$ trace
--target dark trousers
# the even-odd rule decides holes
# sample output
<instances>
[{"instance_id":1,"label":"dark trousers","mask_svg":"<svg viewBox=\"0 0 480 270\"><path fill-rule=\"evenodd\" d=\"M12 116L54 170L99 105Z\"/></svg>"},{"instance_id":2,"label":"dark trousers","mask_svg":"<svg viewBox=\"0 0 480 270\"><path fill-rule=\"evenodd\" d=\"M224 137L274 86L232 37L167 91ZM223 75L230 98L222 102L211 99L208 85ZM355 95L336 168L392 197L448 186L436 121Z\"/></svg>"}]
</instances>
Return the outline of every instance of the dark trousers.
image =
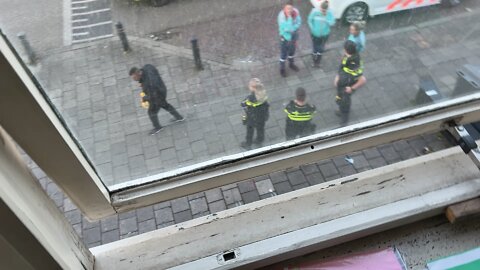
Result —
<instances>
[{"instance_id":1,"label":"dark trousers","mask_svg":"<svg viewBox=\"0 0 480 270\"><path fill-rule=\"evenodd\" d=\"M313 58L316 63L319 64L321 60L322 54L323 54L325 50L325 46L327 41L329 37L328 35L326 36L316 37L312 35L311 38L312 38L313 48Z\"/></svg>"},{"instance_id":2,"label":"dark trousers","mask_svg":"<svg viewBox=\"0 0 480 270\"><path fill-rule=\"evenodd\" d=\"M349 115L351 106L351 94L346 93L345 90L346 86L338 86L337 89L337 93L336 100L338 107L339 105L339 109L341 116L341 121L342 125L347 123L349 119Z\"/></svg>"},{"instance_id":3,"label":"dark trousers","mask_svg":"<svg viewBox=\"0 0 480 270\"><path fill-rule=\"evenodd\" d=\"M294 33L291 40L289 41L285 40L282 36L280 43L280 52L281 50L280 61L281 69L284 69L286 60L288 59L290 63L294 63L294 57L296 50L296 42L298 39L298 33Z\"/></svg>"},{"instance_id":4,"label":"dark trousers","mask_svg":"<svg viewBox=\"0 0 480 270\"><path fill-rule=\"evenodd\" d=\"M254 131L256 128L257 134L256 143L262 143L264 140L265 135L264 137L265 131L264 133L265 126L265 122L261 122L263 123L257 123L254 125L249 125L247 124L246 144L250 146L253 142Z\"/></svg>"},{"instance_id":5,"label":"dark trousers","mask_svg":"<svg viewBox=\"0 0 480 270\"><path fill-rule=\"evenodd\" d=\"M148 110L148 114L151 121L154 127L154 128L158 129L161 128L158 117L158 113L160 110L162 108L169 112L171 115L175 117L175 119L179 119L183 118L172 105L168 103L165 99L163 99L156 102L151 102Z\"/></svg>"},{"instance_id":6,"label":"dark trousers","mask_svg":"<svg viewBox=\"0 0 480 270\"><path fill-rule=\"evenodd\" d=\"M286 138L287 140L291 140L297 138L298 136L302 137L310 135L314 133L316 128L315 124L311 123L311 121L293 121L287 118L286 123Z\"/></svg>"}]
</instances>

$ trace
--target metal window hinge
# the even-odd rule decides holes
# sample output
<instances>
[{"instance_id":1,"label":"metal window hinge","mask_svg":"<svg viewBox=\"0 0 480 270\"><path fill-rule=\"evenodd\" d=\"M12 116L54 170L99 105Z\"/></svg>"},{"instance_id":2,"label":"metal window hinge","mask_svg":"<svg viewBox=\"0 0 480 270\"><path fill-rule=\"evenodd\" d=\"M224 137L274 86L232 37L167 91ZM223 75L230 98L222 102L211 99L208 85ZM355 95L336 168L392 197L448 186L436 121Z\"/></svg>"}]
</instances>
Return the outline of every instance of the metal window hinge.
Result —
<instances>
[{"instance_id":1,"label":"metal window hinge","mask_svg":"<svg viewBox=\"0 0 480 270\"><path fill-rule=\"evenodd\" d=\"M467 130L463 125L458 126L456 125L451 125L447 130L454 138L456 142L461 148L464 152L464 153L468 155L480 170L480 150L476 142Z\"/></svg>"}]
</instances>

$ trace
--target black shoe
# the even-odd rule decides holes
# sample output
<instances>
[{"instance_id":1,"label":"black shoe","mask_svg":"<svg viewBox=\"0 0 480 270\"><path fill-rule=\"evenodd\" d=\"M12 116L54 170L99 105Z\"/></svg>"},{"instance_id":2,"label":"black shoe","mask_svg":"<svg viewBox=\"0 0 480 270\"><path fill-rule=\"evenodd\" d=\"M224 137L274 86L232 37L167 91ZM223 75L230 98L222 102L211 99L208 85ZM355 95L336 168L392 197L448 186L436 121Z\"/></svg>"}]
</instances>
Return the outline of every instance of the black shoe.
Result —
<instances>
[{"instance_id":1,"label":"black shoe","mask_svg":"<svg viewBox=\"0 0 480 270\"><path fill-rule=\"evenodd\" d=\"M183 122L185 119L185 117L180 117L182 118L172 118L170 121L170 123L174 123Z\"/></svg>"},{"instance_id":2,"label":"black shoe","mask_svg":"<svg viewBox=\"0 0 480 270\"><path fill-rule=\"evenodd\" d=\"M296 72L300 71L299 70L299 69L294 63L290 63L289 66L289 68L295 71Z\"/></svg>"},{"instance_id":3,"label":"black shoe","mask_svg":"<svg viewBox=\"0 0 480 270\"><path fill-rule=\"evenodd\" d=\"M247 144L247 142L243 142L239 145L246 150L250 150L252 149L251 144Z\"/></svg>"},{"instance_id":4,"label":"black shoe","mask_svg":"<svg viewBox=\"0 0 480 270\"><path fill-rule=\"evenodd\" d=\"M161 128L156 128L152 129L149 133L149 135L154 135L160 132L163 128L164 127L159 127Z\"/></svg>"},{"instance_id":5,"label":"black shoe","mask_svg":"<svg viewBox=\"0 0 480 270\"><path fill-rule=\"evenodd\" d=\"M280 72L281 76L285 78L286 76L287 78L286 70L284 69L280 69Z\"/></svg>"}]
</instances>

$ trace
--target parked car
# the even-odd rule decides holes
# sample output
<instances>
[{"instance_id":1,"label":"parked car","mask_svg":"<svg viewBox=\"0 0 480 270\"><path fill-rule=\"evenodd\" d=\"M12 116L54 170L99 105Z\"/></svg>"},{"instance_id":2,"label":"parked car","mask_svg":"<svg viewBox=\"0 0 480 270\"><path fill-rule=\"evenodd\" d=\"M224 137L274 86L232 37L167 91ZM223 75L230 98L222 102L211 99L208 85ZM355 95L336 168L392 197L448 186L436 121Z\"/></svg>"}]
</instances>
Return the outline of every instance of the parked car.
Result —
<instances>
[{"instance_id":1,"label":"parked car","mask_svg":"<svg viewBox=\"0 0 480 270\"><path fill-rule=\"evenodd\" d=\"M369 17L381 14L411 9L433 5L442 4L440 3L451 5L458 4L459 0L360 0L329 0L331 10L336 19L342 19L344 22L361 21L365 20ZM311 2L314 6L318 7L323 0L311 0Z\"/></svg>"}]
</instances>

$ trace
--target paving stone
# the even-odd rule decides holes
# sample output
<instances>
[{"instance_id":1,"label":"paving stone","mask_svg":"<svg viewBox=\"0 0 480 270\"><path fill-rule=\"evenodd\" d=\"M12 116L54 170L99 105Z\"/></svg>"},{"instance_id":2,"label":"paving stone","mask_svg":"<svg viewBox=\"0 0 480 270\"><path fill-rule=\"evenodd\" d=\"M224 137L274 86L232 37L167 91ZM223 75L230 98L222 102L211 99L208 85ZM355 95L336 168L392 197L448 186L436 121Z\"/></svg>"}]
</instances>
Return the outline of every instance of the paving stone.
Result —
<instances>
[{"instance_id":1,"label":"paving stone","mask_svg":"<svg viewBox=\"0 0 480 270\"><path fill-rule=\"evenodd\" d=\"M386 161L390 164L394 162L397 162L402 159L401 158L400 156L391 145L387 145L385 146L379 147L379 150Z\"/></svg>"},{"instance_id":2,"label":"paving stone","mask_svg":"<svg viewBox=\"0 0 480 270\"><path fill-rule=\"evenodd\" d=\"M102 245L105 244L117 241L120 239L120 234L118 229L114 229L116 230L112 230L102 233L101 237L101 241Z\"/></svg>"},{"instance_id":3,"label":"paving stone","mask_svg":"<svg viewBox=\"0 0 480 270\"><path fill-rule=\"evenodd\" d=\"M130 217L132 218L122 219L120 221L120 225L119 227L121 236L129 233L138 231L137 220L137 218L135 217Z\"/></svg>"},{"instance_id":4,"label":"paving stone","mask_svg":"<svg viewBox=\"0 0 480 270\"><path fill-rule=\"evenodd\" d=\"M259 194L256 190L252 190L254 191L251 191L244 193L241 194L243 201L245 204L260 200L260 198Z\"/></svg>"},{"instance_id":5,"label":"paving stone","mask_svg":"<svg viewBox=\"0 0 480 270\"><path fill-rule=\"evenodd\" d=\"M199 218L205 216L209 215L211 213L209 212L200 212L202 213L198 213L192 216L193 219Z\"/></svg>"},{"instance_id":6,"label":"paving stone","mask_svg":"<svg viewBox=\"0 0 480 270\"><path fill-rule=\"evenodd\" d=\"M175 222L173 221L169 221L171 222L168 222L160 224L157 225L157 229L161 229L169 226L175 225Z\"/></svg>"},{"instance_id":7,"label":"paving stone","mask_svg":"<svg viewBox=\"0 0 480 270\"><path fill-rule=\"evenodd\" d=\"M138 223L138 230L139 234L140 234L156 230L157 226L156 225L155 219L150 219Z\"/></svg>"},{"instance_id":8,"label":"paving stone","mask_svg":"<svg viewBox=\"0 0 480 270\"><path fill-rule=\"evenodd\" d=\"M193 219L193 218L192 214L190 210L185 210L187 211L177 212L179 213L174 213L174 217L175 223L179 223Z\"/></svg>"},{"instance_id":9,"label":"paving stone","mask_svg":"<svg viewBox=\"0 0 480 270\"><path fill-rule=\"evenodd\" d=\"M309 187L309 186L308 182L304 182L306 183L297 184L299 185L292 186L293 190L297 190Z\"/></svg>"},{"instance_id":10,"label":"paving stone","mask_svg":"<svg viewBox=\"0 0 480 270\"><path fill-rule=\"evenodd\" d=\"M213 189L205 191L205 195L208 203L209 203L216 201L221 200L223 199L223 195L221 190L220 188L217 188Z\"/></svg>"},{"instance_id":11,"label":"paving stone","mask_svg":"<svg viewBox=\"0 0 480 270\"><path fill-rule=\"evenodd\" d=\"M271 193L274 189L273 185L270 179L267 179L263 180L255 182L256 187L259 194L260 195Z\"/></svg>"},{"instance_id":12,"label":"paving stone","mask_svg":"<svg viewBox=\"0 0 480 270\"><path fill-rule=\"evenodd\" d=\"M153 208L155 211L163 208L170 207L171 207L171 205L170 201L163 201L165 202L161 202L153 205Z\"/></svg>"},{"instance_id":13,"label":"paving stone","mask_svg":"<svg viewBox=\"0 0 480 270\"><path fill-rule=\"evenodd\" d=\"M351 156L351 157L354 161L353 165L355 169L359 169L369 167L369 164L365 156L361 155L354 155L356 156Z\"/></svg>"},{"instance_id":14,"label":"paving stone","mask_svg":"<svg viewBox=\"0 0 480 270\"><path fill-rule=\"evenodd\" d=\"M152 206L149 206L137 209L136 208L136 213L138 222L140 222L152 219L153 217L154 219L154 211Z\"/></svg>"},{"instance_id":15,"label":"paving stone","mask_svg":"<svg viewBox=\"0 0 480 270\"><path fill-rule=\"evenodd\" d=\"M232 204L233 204L242 200L240 193L238 189L239 188L235 188L231 189L223 191L223 196L225 201L227 205Z\"/></svg>"},{"instance_id":16,"label":"paving stone","mask_svg":"<svg viewBox=\"0 0 480 270\"><path fill-rule=\"evenodd\" d=\"M73 224L72 226L79 237L82 238L83 236L82 231L82 227L80 223L78 224Z\"/></svg>"},{"instance_id":17,"label":"paving stone","mask_svg":"<svg viewBox=\"0 0 480 270\"><path fill-rule=\"evenodd\" d=\"M105 232L117 229L119 228L119 224L118 215L113 215L115 216L108 217L101 220L101 229L102 233Z\"/></svg>"},{"instance_id":18,"label":"paving stone","mask_svg":"<svg viewBox=\"0 0 480 270\"><path fill-rule=\"evenodd\" d=\"M362 151L366 159L368 160L378 157L382 156L381 155L377 148L370 148Z\"/></svg>"},{"instance_id":19,"label":"paving stone","mask_svg":"<svg viewBox=\"0 0 480 270\"><path fill-rule=\"evenodd\" d=\"M204 198L205 197L205 193L203 192L198 192L200 193L191 194L193 195L188 195L187 197L189 201L201 198Z\"/></svg>"},{"instance_id":20,"label":"paving stone","mask_svg":"<svg viewBox=\"0 0 480 270\"><path fill-rule=\"evenodd\" d=\"M205 198L199 198L190 201L190 206L192 215L195 215L204 212L208 212L208 207L207 202Z\"/></svg>"},{"instance_id":21,"label":"paving stone","mask_svg":"<svg viewBox=\"0 0 480 270\"><path fill-rule=\"evenodd\" d=\"M368 161L370 165L373 169L388 165L386 161L383 157L379 157L371 159Z\"/></svg>"},{"instance_id":22,"label":"paving stone","mask_svg":"<svg viewBox=\"0 0 480 270\"><path fill-rule=\"evenodd\" d=\"M350 165L345 165L347 166L339 167L338 169L342 177L344 177L352 175L357 173L357 172L354 166ZM367 166L361 167L364 168L368 168L370 166L367 162Z\"/></svg>"},{"instance_id":23,"label":"paving stone","mask_svg":"<svg viewBox=\"0 0 480 270\"><path fill-rule=\"evenodd\" d=\"M298 169L295 170L287 172L287 176L289 181L291 185L296 185L301 184L307 182L307 181L302 171Z\"/></svg>"},{"instance_id":24,"label":"paving stone","mask_svg":"<svg viewBox=\"0 0 480 270\"><path fill-rule=\"evenodd\" d=\"M226 209L226 205L224 201L222 200L218 200L213 202L212 202L208 204L210 212L213 213L219 212L224 210Z\"/></svg>"},{"instance_id":25,"label":"paving stone","mask_svg":"<svg viewBox=\"0 0 480 270\"><path fill-rule=\"evenodd\" d=\"M95 243L101 240L100 227L94 227L92 228L83 230L83 241L87 244Z\"/></svg>"},{"instance_id":26,"label":"paving stone","mask_svg":"<svg viewBox=\"0 0 480 270\"><path fill-rule=\"evenodd\" d=\"M316 164L307 164L309 165L304 165L300 166L300 168L306 176L307 175L314 173L319 172L319 170Z\"/></svg>"},{"instance_id":27,"label":"paving stone","mask_svg":"<svg viewBox=\"0 0 480 270\"><path fill-rule=\"evenodd\" d=\"M333 158L332 161L334 162L335 166L339 167L348 165L349 163L345 160L346 156L342 155L343 156L338 156ZM322 164L325 162L320 163Z\"/></svg>"},{"instance_id":28,"label":"paving stone","mask_svg":"<svg viewBox=\"0 0 480 270\"><path fill-rule=\"evenodd\" d=\"M257 188L254 181L252 180L248 180L246 181L240 182L237 184L240 192L241 193L249 192L255 190Z\"/></svg>"},{"instance_id":29,"label":"paving stone","mask_svg":"<svg viewBox=\"0 0 480 270\"><path fill-rule=\"evenodd\" d=\"M173 212L175 213L179 212L184 211L190 208L189 202L187 197L182 197L172 200L171 203Z\"/></svg>"},{"instance_id":30,"label":"paving stone","mask_svg":"<svg viewBox=\"0 0 480 270\"><path fill-rule=\"evenodd\" d=\"M133 217L137 216L136 215L136 214L135 210L132 210L118 214L119 219L125 219Z\"/></svg>"},{"instance_id":31,"label":"paving stone","mask_svg":"<svg viewBox=\"0 0 480 270\"><path fill-rule=\"evenodd\" d=\"M318 165L321 172L325 179L327 179L333 176L334 175L338 175L339 172L338 171L334 164L330 160L330 162Z\"/></svg>"},{"instance_id":32,"label":"paving stone","mask_svg":"<svg viewBox=\"0 0 480 270\"><path fill-rule=\"evenodd\" d=\"M97 227L101 224L100 223L99 221L95 221L91 222L86 219L86 218L82 216L82 225L83 229L88 229L92 228Z\"/></svg>"},{"instance_id":33,"label":"paving stone","mask_svg":"<svg viewBox=\"0 0 480 270\"><path fill-rule=\"evenodd\" d=\"M173 213L171 207L165 207L167 208L162 208L154 212L155 214L156 223L159 224L161 224L172 221L174 220Z\"/></svg>"},{"instance_id":34,"label":"paving stone","mask_svg":"<svg viewBox=\"0 0 480 270\"><path fill-rule=\"evenodd\" d=\"M289 192L290 192L294 189L292 187L288 181L283 181L285 182L282 182L274 184L274 187L277 194L283 194Z\"/></svg>"},{"instance_id":35,"label":"paving stone","mask_svg":"<svg viewBox=\"0 0 480 270\"><path fill-rule=\"evenodd\" d=\"M64 213L64 214L66 218L69 222L71 224L80 224L82 220L81 212L77 209L76 209Z\"/></svg>"},{"instance_id":36,"label":"paving stone","mask_svg":"<svg viewBox=\"0 0 480 270\"><path fill-rule=\"evenodd\" d=\"M273 184L280 183L288 180L286 173L284 171L280 171L278 172L270 173L269 175L271 180Z\"/></svg>"},{"instance_id":37,"label":"paving stone","mask_svg":"<svg viewBox=\"0 0 480 270\"><path fill-rule=\"evenodd\" d=\"M312 185L316 185L324 182L324 180L323 175L319 172L315 172L317 173L310 174L306 176L308 184L312 186Z\"/></svg>"}]
</instances>

